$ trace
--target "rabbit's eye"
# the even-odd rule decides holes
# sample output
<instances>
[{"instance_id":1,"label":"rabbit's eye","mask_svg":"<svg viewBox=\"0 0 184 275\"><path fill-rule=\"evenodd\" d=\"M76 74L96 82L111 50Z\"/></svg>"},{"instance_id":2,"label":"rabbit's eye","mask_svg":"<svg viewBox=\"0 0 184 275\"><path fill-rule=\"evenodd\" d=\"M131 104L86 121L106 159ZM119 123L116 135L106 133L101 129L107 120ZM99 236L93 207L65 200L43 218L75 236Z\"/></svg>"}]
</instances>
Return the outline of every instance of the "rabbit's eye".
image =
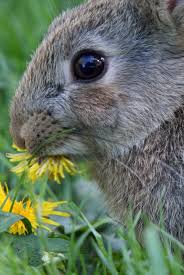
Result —
<instances>
[{"instance_id":1,"label":"rabbit's eye","mask_svg":"<svg viewBox=\"0 0 184 275\"><path fill-rule=\"evenodd\" d=\"M83 53L82 53L75 58L73 65L73 71L76 78L76 79L81 80L92 80L98 77L104 72L105 66L105 58L101 55L95 52L85 52Z\"/></svg>"}]
</instances>

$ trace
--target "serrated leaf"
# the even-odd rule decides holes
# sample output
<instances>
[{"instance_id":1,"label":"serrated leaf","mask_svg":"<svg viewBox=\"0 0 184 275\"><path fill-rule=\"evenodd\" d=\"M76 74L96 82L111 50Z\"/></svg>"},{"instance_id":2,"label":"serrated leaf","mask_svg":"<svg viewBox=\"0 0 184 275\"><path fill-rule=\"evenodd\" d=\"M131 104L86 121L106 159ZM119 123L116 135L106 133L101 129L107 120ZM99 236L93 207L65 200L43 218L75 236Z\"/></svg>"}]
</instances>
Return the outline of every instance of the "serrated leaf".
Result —
<instances>
[{"instance_id":1,"label":"serrated leaf","mask_svg":"<svg viewBox=\"0 0 184 275\"><path fill-rule=\"evenodd\" d=\"M40 239L36 236L32 234L30 235L25 236L21 236L15 235L16 236L11 236L12 241L11 242L12 247L14 248L17 255L22 259L26 259L28 262L28 264L36 267L42 265L42 260L43 252L65 253L67 253L67 252L69 248L69 241L59 238L50 238L44 239L44 244L42 244Z\"/></svg>"},{"instance_id":2,"label":"serrated leaf","mask_svg":"<svg viewBox=\"0 0 184 275\"><path fill-rule=\"evenodd\" d=\"M41 257L42 257L41 249L40 244L38 240L38 237L31 234L32 235L20 236L17 235L12 237L12 241L11 244L16 253L21 259L25 259L28 261L29 265L36 266L34 267L41 265L42 263Z\"/></svg>"}]
</instances>

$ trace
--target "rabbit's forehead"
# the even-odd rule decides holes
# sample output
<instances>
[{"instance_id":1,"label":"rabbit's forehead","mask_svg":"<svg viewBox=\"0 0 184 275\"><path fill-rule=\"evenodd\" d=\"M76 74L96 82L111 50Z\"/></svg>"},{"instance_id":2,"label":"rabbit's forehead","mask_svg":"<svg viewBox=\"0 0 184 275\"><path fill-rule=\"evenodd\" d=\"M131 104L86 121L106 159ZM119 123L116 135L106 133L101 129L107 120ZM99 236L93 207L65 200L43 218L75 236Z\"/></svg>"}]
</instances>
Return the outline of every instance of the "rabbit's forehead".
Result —
<instances>
[{"instance_id":1,"label":"rabbit's forehead","mask_svg":"<svg viewBox=\"0 0 184 275\"><path fill-rule=\"evenodd\" d=\"M46 37L46 42L54 47L55 51L59 51L65 60L73 54L73 51L80 50L83 46L83 48L87 48L91 46L91 42L99 43L98 38L100 36L104 38L109 37L111 34L114 40L114 34L115 28L112 26L115 24L120 24L118 20L118 15L123 20L123 14L126 14L126 10L123 4L123 1L99 1L99 3L92 1L94 3L88 3L66 12L54 20L49 29L48 34ZM121 21L121 29L123 29L123 23ZM126 24L125 22L124 26L126 29ZM120 8L122 10L120 13ZM111 22L111 24L108 23Z\"/></svg>"},{"instance_id":2,"label":"rabbit's forehead","mask_svg":"<svg viewBox=\"0 0 184 275\"><path fill-rule=\"evenodd\" d=\"M48 33L38 49L37 50L24 76L21 86L21 90L26 90L30 93L38 93L40 87L44 87L48 83L58 79L63 79L64 84L69 81L70 73L70 67L72 58L79 50L88 49L101 50L108 56L113 56L113 58L117 58L110 67L116 66L117 69L120 61L119 53L128 52L130 47L132 48L134 41L137 45L137 36L141 36L139 27L138 35L132 28L132 24L131 20L139 20L133 17L128 10L127 5L123 4L127 2L118 0L112 1L113 0L103 1L100 0L85 4L65 13L54 21L49 29ZM142 29L145 29L144 24Z\"/></svg>"}]
</instances>

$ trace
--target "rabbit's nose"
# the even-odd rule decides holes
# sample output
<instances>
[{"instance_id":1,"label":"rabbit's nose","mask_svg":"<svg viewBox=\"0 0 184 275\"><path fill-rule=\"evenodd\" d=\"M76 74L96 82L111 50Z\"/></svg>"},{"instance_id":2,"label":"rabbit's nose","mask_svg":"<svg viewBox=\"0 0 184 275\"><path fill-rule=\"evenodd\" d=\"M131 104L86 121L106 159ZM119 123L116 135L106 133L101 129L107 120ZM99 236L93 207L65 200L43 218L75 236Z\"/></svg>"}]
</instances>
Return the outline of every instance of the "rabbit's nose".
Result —
<instances>
[{"instance_id":1,"label":"rabbit's nose","mask_svg":"<svg viewBox=\"0 0 184 275\"><path fill-rule=\"evenodd\" d=\"M60 131L60 127L50 113L44 111L42 112L36 113L36 112L31 116L29 118L26 123L25 122L21 128L20 134L21 136L25 141L25 146L28 151L32 154L41 154L41 151L44 151L45 147L50 144L51 144L54 139L55 134L57 138L57 131Z\"/></svg>"}]
</instances>

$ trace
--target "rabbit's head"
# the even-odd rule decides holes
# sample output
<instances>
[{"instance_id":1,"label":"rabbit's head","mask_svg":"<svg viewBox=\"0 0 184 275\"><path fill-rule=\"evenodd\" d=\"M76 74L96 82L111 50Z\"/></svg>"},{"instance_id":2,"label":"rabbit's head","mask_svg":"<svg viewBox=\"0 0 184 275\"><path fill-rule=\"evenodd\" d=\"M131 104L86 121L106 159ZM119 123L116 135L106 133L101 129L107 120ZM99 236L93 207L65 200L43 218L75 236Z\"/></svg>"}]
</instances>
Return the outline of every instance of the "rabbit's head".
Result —
<instances>
[{"instance_id":1,"label":"rabbit's head","mask_svg":"<svg viewBox=\"0 0 184 275\"><path fill-rule=\"evenodd\" d=\"M60 154L77 155L89 155L95 153L115 156L121 154L128 148L143 141L148 135L164 121L169 119L182 103L182 97L184 89L184 61L183 16L182 1L170 0L157 1L153 0L92 0L63 14L54 20L28 67L18 88L11 107L11 132L15 143L20 147L25 147L31 152L35 152L39 146L39 155L56 155Z\"/></svg>"}]
</instances>

